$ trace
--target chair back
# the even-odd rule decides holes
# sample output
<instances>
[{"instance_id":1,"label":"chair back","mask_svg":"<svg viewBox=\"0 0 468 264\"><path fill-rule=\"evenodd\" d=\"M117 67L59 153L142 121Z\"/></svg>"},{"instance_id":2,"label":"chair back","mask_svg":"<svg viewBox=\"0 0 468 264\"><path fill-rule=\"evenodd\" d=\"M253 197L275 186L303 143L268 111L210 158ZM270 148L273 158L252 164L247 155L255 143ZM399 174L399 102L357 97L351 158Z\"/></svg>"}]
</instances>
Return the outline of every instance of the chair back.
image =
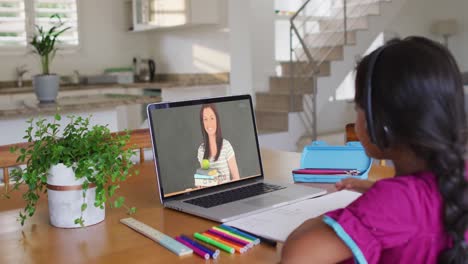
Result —
<instances>
[{"instance_id":1,"label":"chair back","mask_svg":"<svg viewBox=\"0 0 468 264\"><path fill-rule=\"evenodd\" d=\"M145 128L147 129L141 129L131 130L130 133L130 139L129 141L124 148L127 149L132 149L139 150L140 163L144 162L145 159L144 154L144 150L148 148L152 148L151 136L150 133L149 129ZM113 133L116 134L121 134L126 132L116 132L118 133Z\"/></svg>"},{"instance_id":2,"label":"chair back","mask_svg":"<svg viewBox=\"0 0 468 264\"><path fill-rule=\"evenodd\" d=\"M345 126L345 143L352 141L359 141L359 140L356 133L355 129L355 125L354 123L350 123Z\"/></svg>"},{"instance_id":3,"label":"chair back","mask_svg":"<svg viewBox=\"0 0 468 264\"><path fill-rule=\"evenodd\" d=\"M3 181L5 184L6 188L8 188L10 178L8 168L16 166L26 164L26 162L18 162L19 153L11 153L10 150L11 147L24 148L32 143L20 143L0 146L0 169L3 170ZM143 162L145 160L144 153L144 149L152 147L149 129L138 129L130 131L130 139L125 146L124 149L132 149L139 150L140 158L140 162ZM116 132L112 135L124 134L127 132Z\"/></svg>"},{"instance_id":4,"label":"chair back","mask_svg":"<svg viewBox=\"0 0 468 264\"><path fill-rule=\"evenodd\" d=\"M17 161L19 154L17 153L11 153L10 150L12 147L23 148L27 147L30 143L18 143L16 144L12 144L8 145L0 146L0 169L2 169L3 173L3 180L4 184L8 187L9 183L9 173L8 168L24 164L27 162L21 162Z\"/></svg>"}]
</instances>

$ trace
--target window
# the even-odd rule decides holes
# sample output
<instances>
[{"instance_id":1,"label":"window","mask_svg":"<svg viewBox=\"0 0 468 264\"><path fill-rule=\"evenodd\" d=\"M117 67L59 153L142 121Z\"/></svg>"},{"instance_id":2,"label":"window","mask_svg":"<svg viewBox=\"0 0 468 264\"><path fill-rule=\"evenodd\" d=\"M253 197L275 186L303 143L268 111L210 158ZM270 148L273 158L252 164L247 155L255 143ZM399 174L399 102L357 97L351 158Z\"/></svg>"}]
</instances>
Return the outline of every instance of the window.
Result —
<instances>
[{"instance_id":1,"label":"window","mask_svg":"<svg viewBox=\"0 0 468 264\"><path fill-rule=\"evenodd\" d=\"M39 25L44 27L44 29L48 29L52 26L50 23L50 17L54 14L59 14L66 27L70 27L70 29L68 30L58 38L60 42L64 45L68 46L79 45L78 32L78 26L77 11L76 0L34 0L35 4L34 9L34 16L35 24Z\"/></svg>"},{"instance_id":2,"label":"window","mask_svg":"<svg viewBox=\"0 0 468 264\"><path fill-rule=\"evenodd\" d=\"M24 1L20 0L0 0L0 47L5 46L26 46L26 39L27 41L25 23L26 25L25 6Z\"/></svg>"},{"instance_id":3,"label":"window","mask_svg":"<svg viewBox=\"0 0 468 264\"><path fill-rule=\"evenodd\" d=\"M65 47L77 46L79 43L78 29L77 0L0 0L0 47L25 47L36 30L35 25L41 26L46 30L53 26L50 22L50 16L54 14L59 14L66 27L71 28L59 37L60 46Z\"/></svg>"}]
</instances>

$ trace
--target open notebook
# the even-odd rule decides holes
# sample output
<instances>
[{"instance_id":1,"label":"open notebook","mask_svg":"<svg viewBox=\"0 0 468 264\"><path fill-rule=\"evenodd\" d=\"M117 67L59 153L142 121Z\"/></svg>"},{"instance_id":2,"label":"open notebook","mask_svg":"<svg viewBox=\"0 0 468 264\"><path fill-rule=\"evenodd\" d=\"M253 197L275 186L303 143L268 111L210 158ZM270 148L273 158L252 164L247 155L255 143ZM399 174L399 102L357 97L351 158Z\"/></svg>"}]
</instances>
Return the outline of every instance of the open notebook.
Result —
<instances>
[{"instance_id":1,"label":"open notebook","mask_svg":"<svg viewBox=\"0 0 468 264\"><path fill-rule=\"evenodd\" d=\"M225 223L225 224L245 231L264 238L280 242L285 242L289 234L302 223L308 219L319 216L329 211L345 207L360 196L361 194L356 192L344 190L329 194L316 198L305 200L267 211L255 214L249 216Z\"/></svg>"}]
</instances>

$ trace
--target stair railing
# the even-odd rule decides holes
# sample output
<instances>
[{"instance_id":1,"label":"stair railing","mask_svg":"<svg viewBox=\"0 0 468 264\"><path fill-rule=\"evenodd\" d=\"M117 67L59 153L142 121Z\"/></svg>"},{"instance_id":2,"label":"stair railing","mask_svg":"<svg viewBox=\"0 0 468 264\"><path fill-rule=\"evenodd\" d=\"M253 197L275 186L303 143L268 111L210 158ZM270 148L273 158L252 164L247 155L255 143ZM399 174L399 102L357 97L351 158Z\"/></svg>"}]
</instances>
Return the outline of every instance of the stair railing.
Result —
<instances>
[{"instance_id":1,"label":"stair railing","mask_svg":"<svg viewBox=\"0 0 468 264\"><path fill-rule=\"evenodd\" d=\"M300 116L307 134L312 140L316 140L317 136L317 79L320 74L320 68L334 50L350 43L348 28L352 28L357 21L353 22L349 20L348 14L356 11L355 9L360 8L361 12L366 13L369 9L363 9L357 4L353 10L352 6L348 6L348 0L342 0L342 15L331 17L328 22L323 22L323 19L318 20L313 14L320 13L327 1L322 1L312 10L313 15L308 14L309 5L311 5L311 0L306 0L290 19L290 57L289 74L290 78L289 101L290 112L294 112L294 105L297 103L302 103L304 109ZM321 29L322 25L326 32L330 32L329 37L308 40L308 34L315 29ZM341 30L332 31L334 26L333 21L339 19L343 19L343 35L333 34ZM308 87L312 84L311 90L307 90L307 95L304 94L304 98L302 102L296 102L296 95L303 91L304 87ZM311 52L311 48L316 42L323 43L326 48L318 48L315 53ZM361 17L362 13L358 13L357 17ZM310 24L314 24L315 27L310 28ZM381 0L376 0L375 3L380 3ZM327 0L337 2L338 0Z\"/></svg>"}]
</instances>

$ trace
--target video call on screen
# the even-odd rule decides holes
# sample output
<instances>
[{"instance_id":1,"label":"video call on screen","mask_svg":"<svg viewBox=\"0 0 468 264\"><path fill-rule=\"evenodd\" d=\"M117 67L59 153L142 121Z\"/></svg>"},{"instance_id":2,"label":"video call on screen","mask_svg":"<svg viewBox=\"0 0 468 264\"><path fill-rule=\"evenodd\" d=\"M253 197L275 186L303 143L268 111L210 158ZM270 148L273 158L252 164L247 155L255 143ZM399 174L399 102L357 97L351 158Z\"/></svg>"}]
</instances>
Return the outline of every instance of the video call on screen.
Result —
<instances>
[{"instance_id":1,"label":"video call on screen","mask_svg":"<svg viewBox=\"0 0 468 264\"><path fill-rule=\"evenodd\" d=\"M240 180L251 177L259 176L261 172L253 119L249 99L198 105L181 106L162 109L152 109L151 113L154 138L159 175L163 193L165 197Z\"/></svg>"}]
</instances>

